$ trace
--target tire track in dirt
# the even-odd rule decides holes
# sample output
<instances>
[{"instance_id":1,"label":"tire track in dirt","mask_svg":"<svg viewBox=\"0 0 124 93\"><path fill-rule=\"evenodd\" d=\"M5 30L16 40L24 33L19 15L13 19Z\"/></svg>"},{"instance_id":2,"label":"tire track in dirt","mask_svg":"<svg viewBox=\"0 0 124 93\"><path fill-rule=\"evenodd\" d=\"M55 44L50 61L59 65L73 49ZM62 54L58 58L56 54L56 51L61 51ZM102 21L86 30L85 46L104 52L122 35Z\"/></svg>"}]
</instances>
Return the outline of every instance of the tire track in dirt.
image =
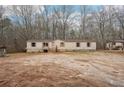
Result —
<instances>
[{"instance_id":1,"label":"tire track in dirt","mask_svg":"<svg viewBox=\"0 0 124 93\"><path fill-rule=\"evenodd\" d=\"M96 69L94 72L98 74L94 74L96 78L97 77L101 78L101 80L102 80L109 83L110 85L115 86L124 86L124 79L123 76L124 78L123 71L121 74L123 75L119 75L117 74L121 71L117 71L115 68L117 67L114 65L113 66L107 65L103 62L94 62L93 60L91 61L87 61L86 59L86 61L82 59L83 60L79 59L75 59L78 61L89 64L90 65L92 66L90 68L94 67L94 69ZM120 78L117 77L122 77L121 81ZM113 71L116 73L111 72ZM114 68L112 67L115 66ZM93 73L93 71L91 72Z\"/></svg>"}]
</instances>

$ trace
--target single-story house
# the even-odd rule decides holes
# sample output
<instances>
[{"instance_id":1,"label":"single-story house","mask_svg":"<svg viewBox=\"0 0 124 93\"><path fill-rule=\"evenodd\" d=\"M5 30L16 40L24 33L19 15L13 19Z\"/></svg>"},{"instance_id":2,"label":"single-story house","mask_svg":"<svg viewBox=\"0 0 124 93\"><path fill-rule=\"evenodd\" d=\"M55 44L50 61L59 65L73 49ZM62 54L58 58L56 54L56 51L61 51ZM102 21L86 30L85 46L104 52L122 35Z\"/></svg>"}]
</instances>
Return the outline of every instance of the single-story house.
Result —
<instances>
[{"instance_id":1,"label":"single-story house","mask_svg":"<svg viewBox=\"0 0 124 93\"><path fill-rule=\"evenodd\" d=\"M27 52L43 52L54 51L58 52L56 51L75 51L80 50L78 51L83 50L96 50L96 43L95 41L81 40L28 40L27 43L27 49L26 47Z\"/></svg>"},{"instance_id":2,"label":"single-story house","mask_svg":"<svg viewBox=\"0 0 124 93\"><path fill-rule=\"evenodd\" d=\"M114 41L110 41L106 44L106 48L110 50L114 49L117 50L123 50L124 46L124 40L112 40Z\"/></svg>"}]
</instances>

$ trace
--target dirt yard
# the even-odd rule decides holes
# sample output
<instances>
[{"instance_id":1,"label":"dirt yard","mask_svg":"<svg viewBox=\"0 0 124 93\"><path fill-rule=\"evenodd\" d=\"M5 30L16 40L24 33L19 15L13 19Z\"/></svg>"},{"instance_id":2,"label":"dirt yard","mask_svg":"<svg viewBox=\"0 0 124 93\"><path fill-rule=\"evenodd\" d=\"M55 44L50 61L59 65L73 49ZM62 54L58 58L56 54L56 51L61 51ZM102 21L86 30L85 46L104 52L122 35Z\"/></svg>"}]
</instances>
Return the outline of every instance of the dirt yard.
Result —
<instances>
[{"instance_id":1,"label":"dirt yard","mask_svg":"<svg viewBox=\"0 0 124 93\"><path fill-rule=\"evenodd\" d=\"M6 86L4 87L12 86L10 87L19 86L24 86L22 87L29 86L37 86L37 87L41 86L48 87L46 86L64 87L69 86L69 87L73 86L77 87L82 86L103 86L101 87L108 86L124 86L124 53L108 52L102 51L98 51L96 52L76 52L56 53L38 53L40 54L34 53L32 54L24 53L8 54L8 57L6 57L0 58L0 86L2 87Z\"/></svg>"}]
</instances>

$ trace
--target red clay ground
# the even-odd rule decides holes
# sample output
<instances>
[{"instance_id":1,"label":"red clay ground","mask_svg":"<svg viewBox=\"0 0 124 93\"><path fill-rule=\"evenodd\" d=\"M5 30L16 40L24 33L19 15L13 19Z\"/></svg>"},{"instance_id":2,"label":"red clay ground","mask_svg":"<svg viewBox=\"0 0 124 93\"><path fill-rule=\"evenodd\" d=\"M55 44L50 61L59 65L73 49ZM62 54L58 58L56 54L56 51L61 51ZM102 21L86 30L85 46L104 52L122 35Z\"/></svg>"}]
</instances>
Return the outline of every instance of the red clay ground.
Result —
<instances>
[{"instance_id":1,"label":"red clay ground","mask_svg":"<svg viewBox=\"0 0 124 93\"><path fill-rule=\"evenodd\" d=\"M29 86L37 86L35 87L43 86L47 87L48 86L62 87L69 86L76 86L74 87L83 86L110 86L124 86L124 53L117 52L110 52L99 51L95 52L76 52L56 53L44 53L34 54L22 53L10 54L6 57L0 58L0 86L4 87L13 86L11 87L18 86L24 86L22 87Z\"/></svg>"}]
</instances>

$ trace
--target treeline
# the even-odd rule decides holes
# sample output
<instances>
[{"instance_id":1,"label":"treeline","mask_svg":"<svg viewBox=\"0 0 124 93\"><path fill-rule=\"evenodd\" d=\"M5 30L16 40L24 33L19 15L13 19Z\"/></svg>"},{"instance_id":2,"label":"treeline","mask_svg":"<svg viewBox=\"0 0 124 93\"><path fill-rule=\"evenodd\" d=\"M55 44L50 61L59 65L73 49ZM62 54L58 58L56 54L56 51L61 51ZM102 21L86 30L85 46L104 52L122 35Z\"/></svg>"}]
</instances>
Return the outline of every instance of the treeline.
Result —
<instances>
[{"instance_id":1,"label":"treeline","mask_svg":"<svg viewBox=\"0 0 124 93\"><path fill-rule=\"evenodd\" d=\"M24 51L25 51L26 43L27 40L36 39L54 39L52 40L59 39L65 40L68 39L74 39L91 40L95 40L97 43L97 48L102 49L106 48L105 47L106 42L110 40L120 39L124 39L124 6L88 6L84 5L80 6L71 6L67 5L55 6L36 6L22 5L20 6L0 6L0 46L6 46L9 52Z\"/></svg>"}]
</instances>

